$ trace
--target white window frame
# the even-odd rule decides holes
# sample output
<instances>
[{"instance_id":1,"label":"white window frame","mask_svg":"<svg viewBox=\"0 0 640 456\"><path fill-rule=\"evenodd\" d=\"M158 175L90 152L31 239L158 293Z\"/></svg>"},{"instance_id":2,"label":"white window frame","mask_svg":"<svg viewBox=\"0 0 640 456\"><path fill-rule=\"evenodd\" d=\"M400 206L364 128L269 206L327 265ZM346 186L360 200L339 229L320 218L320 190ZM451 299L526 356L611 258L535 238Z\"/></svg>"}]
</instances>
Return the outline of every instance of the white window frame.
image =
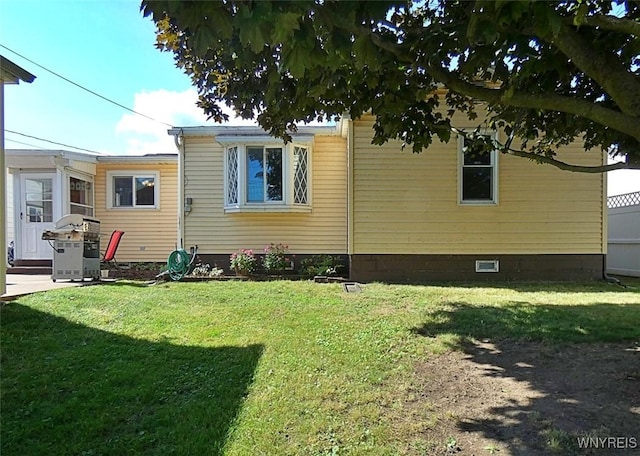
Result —
<instances>
[{"instance_id":1,"label":"white window frame","mask_svg":"<svg viewBox=\"0 0 640 456\"><path fill-rule=\"evenodd\" d=\"M466 206L493 206L497 205L499 200L498 195L499 186L498 183L499 179L498 152L497 148L491 151L490 155L491 159L492 178L492 199L463 199L463 187L464 171L465 167L476 167L479 165L464 165L464 135L458 135L458 204ZM494 130L484 130L479 133L484 136L489 136L494 142L498 142L498 133ZM488 167L486 164L484 167Z\"/></svg>"},{"instance_id":2,"label":"white window frame","mask_svg":"<svg viewBox=\"0 0 640 456\"><path fill-rule=\"evenodd\" d=\"M312 212L312 190L311 186L312 180L312 147L310 143L302 142L294 142L287 144L280 142L267 142L225 143L224 152L224 213L253 212ZM282 175L283 180L282 187L282 201L249 202L247 195L247 150L252 147L273 148L281 148L283 168ZM295 203L295 186L294 151L297 146L306 149L307 160L306 165L306 203ZM237 158L236 162L237 170L236 182L237 186L237 202L229 202L230 189L229 162L229 150L234 148L237 150Z\"/></svg>"},{"instance_id":3,"label":"white window frame","mask_svg":"<svg viewBox=\"0 0 640 456\"><path fill-rule=\"evenodd\" d=\"M89 216L93 217L96 211L95 188L95 183L93 177L73 172L69 172L66 177L66 184L67 200L68 207L66 213L70 214L73 213L70 207L74 206L91 209ZM75 203L71 201L71 178L72 178L88 183L91 187L90 191L91 193L92 204L90 205L85 204Z\"/></svg>"},{"instance_id":4,"label":"white window frame","mask_svg":"<svg viewBox=\"0 0 640 456\"><path fill-rule=\"evenodd\" d=\"M141 170L117 170L107 171L106 180L106 207L110 210L155 210L160 209L160 172L151 170ZM115 177L130 177L132 180L138 178L153 177L154 181L154 205L136 205L135 199L132 206L117 206L113 204L114 194L113 181Z\"/></svg>"},{"instance_id":5,"label":"white window frame","mask_svg":"<svg viewBox=\"0 0 640 456\"><path fill-rule=\"evenodd\" d=\"M267 144L265 145L249 145L245 146L245 153L244 157L245 163L245 178L242 184L244 186L246 202L247 205L281 205L286 204L286 188L287 179L285 175L287 169L286 165L287 159L287 151L285 147ZM248 157L247 150L251 148L262 150L262 159L265 166L268 159L268 149L273 149L280 150L282 157L281 171L282 181L282 194L280 200L269 200L267 196L268 194L268 183L266 173L266 165L264 168L265 174L263 180L263 187L262 191L263 197L263 201L248 201L248 180L246 177L246 171L248 168ZM239 175L241 181L242 180L241 175Z\"/></svg>"}]
</instances>

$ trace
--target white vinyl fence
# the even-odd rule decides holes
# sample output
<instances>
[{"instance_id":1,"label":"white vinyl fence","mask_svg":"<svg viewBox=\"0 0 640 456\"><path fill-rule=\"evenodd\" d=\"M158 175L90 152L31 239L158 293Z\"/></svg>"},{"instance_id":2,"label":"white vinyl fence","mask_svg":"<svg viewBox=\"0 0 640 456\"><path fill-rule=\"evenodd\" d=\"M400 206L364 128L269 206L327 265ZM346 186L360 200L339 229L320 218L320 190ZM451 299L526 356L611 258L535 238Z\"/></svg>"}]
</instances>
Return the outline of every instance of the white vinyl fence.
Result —
<instances>
[{"instance_id":1,"label":"white vinyl fence","mask_svg":"<svg viewBox=\"0 0 640 456\"><path fill-rule=\"evenodd\" d=\"M636 192L608 197L608 242L607 265L607 273L620 275L640 277L640 192Z\"/></svg>"}]
</instances>

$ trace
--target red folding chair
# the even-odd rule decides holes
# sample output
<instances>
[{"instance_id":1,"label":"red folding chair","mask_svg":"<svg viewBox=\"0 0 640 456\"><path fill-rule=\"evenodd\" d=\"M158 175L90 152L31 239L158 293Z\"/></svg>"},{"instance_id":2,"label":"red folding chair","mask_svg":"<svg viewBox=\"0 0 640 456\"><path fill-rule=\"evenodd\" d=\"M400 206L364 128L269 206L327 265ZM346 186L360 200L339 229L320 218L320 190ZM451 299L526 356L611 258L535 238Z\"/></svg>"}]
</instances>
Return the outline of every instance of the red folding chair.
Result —
<instances>
[{"instance_id":1,"label":"red folding chair","mask_svg":"<svg viewBox=\"0 0 640 456\"><path fill-rule=\"evenodd\" d=\"M124 234L124 231L114 230L111 235L110 239L103 257L101 261L104 263L113 263L118 270L120 268L115 260L115 255L121 239Z\"/></svg>"}]
</instances>

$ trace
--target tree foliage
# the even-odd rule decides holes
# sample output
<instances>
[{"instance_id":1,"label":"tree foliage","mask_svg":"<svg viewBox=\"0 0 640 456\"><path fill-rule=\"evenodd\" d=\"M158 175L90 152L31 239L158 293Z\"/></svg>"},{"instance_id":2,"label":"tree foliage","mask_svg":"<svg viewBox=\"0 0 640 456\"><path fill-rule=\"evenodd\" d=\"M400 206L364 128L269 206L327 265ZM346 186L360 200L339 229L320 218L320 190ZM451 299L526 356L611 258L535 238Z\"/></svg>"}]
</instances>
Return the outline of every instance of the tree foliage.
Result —
<instances>
[{"instance_id":1,"label":"tree foliage","mask_svg":"<svg viewBox=\"0 0 640 456\"><path fill-rule=\"evenodd\" d=\"M434 136L448 142L455 131L474 139L477 135L458 131L452 120L453 111L462 111L481 128L503 128L506 138L499 146L502 151L576 171L598 172L619 168L640 168L640 1L584 0L555 2L518 0L436 1L351 1L317 0L284 1L244 0L206 1L143 0L141 10L157 24L157 47L174 53L176 64L190 76L199 93L199 105L215 121L227 120L220 106L228 103L244 118L255 118L268 132L287 139L298 123L335 118L346 113L354 119L369 111L376 116L374 144L398 138L418 153L431 144ZM595 167L567 165L554 158L558 148L575 140L584 140L585 149L601 150L625 159L623 164ZM475 148L494 147L479 140Z\"/></svg>"}]
</instances>

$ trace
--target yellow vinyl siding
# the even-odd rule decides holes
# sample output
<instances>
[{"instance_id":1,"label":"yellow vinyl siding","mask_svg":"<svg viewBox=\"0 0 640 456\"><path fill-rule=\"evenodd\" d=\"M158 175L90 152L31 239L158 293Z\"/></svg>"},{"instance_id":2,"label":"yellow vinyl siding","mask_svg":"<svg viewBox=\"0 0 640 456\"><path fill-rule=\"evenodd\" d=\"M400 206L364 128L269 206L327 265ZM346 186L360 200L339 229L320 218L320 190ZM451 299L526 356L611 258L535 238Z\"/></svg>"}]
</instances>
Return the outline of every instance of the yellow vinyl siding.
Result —
<instances>
[{"instance_id":1,"label":"yellow vinyl siding","mask_svg":"<svg viewBox=\"0 0 640 456\"><path fill-rule=\"evenodd\" d=\"M76 160L70 160L70 165L68 166L72 169L88 175L92 176L96 174L96 164L88 162Z\"/></svg>"},{"instance_id":2,"label":"yellow vinyl siding","mask_svg":"<svg viewBox=\"0 0 640 456\"><path fill-rule=\"evenodd\" d=\"M240 248L250 248L260 252L269 243L286 243L291 253L347 253L347 185L346 140L336 136L316 136L312 146L311 165L311 199L312 209L310 213L224 213L224 148L211 137L187 137L185 139L185 196L193 199L192 212L185 217L185 246L197 245L203 254L223 254L232 252Z\"/></svg>"},{"instance_id":3,"label":"yellow vinyl siding","mask_svg":"<svg viewBox=\"0 0 640 456\"><path fill-rule=\"evenodd\" d=\"M101 252L105 250L112 231L117 229L125 232L118 249L116 257L117 261L134 262L165 261L170 253L176 248L177 232L177 189L178 182L177 161L170 163L134 163L127 161L119 163L109 162L98 163L97 172L95 179L95 213L101 224ZM107 209L106 191L107 187L106 177L108 171L146 171L159 173L159 209Z\"/></svg>"},{"instance_id":4,"label":"yellow vinyl siding","mask_svg":"<svg viewBox=\"0 0 640 456\"><path fill-rule=\"evenodd\" d=\"M548 165L539 165L525 159L498 154L498 205L468 206L458 204L458 144L454 137L448 145L437 141L421 154L413 154L409 148L402 152L400 142L391 142L381 146L371 145L373 119L354 121L353 186L353 254L412 254L452 254L603 253L603 175L564 172ZM566 149L558 158L573 163L600 165L603 156L594 151L587 153L575 146Z\"/></svg>"}]
</instances>

